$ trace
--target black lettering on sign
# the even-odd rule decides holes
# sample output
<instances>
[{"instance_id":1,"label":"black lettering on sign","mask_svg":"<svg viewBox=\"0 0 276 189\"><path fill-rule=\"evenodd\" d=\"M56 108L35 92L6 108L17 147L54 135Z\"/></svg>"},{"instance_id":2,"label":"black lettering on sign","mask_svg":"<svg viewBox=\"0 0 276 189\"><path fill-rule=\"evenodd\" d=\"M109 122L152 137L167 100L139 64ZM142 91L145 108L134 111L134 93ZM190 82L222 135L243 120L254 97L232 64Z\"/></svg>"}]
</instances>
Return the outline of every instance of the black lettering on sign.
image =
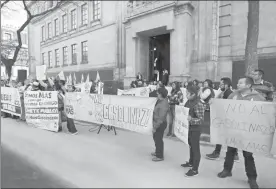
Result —
<instances>
[{"instance_id":1,"label":"black lettering on sign","mask_svg":"<svg viewBox=\"0 0 276 189\"><path fill-rule=\"evenodd\" d=\"M39 98L45 98L43 99L47 98L45 99L51 99L51 97L52 93L50 92L39 92Z\"/></svg>"},{"instance_id":2,"label":"black lettering on sign","mask_svg":"<svg viewBox=\"0 0 276 189\"><path fill-rule=\"evenodd\" d=\"M89 95L93 102L96 103L102 104L103 100L103 95L93 94L91 94Z\"/></svg>"},{"instance_id":3,"label":"black lettering on sign","mask_svg":"<svg viewBox=\"0 0 276 189\"><path fill-rule=\"evenodd\" d=\"M26 92L25 94L24 92L25 96L23 97L28 98L38 98L38 94L36 93L30 93Z\"/></svg>"},{"instance_id":4,"label":"black lettering on sign","mask_svg":"<svg viewBox=\"0 0 276 189\"><path fill-rule=\"evenodd\" d=\"M246 106L245 108L244 104L233 104L235 105L231 104L228 104L228 106L226 110L226 113L230 112L228 111L239 113L246 113Z\"/></svg>"},{"instance_id":5,"label":"black lettering on sign","mask_svg":"<svg viewBox=\"0 0 276 189\"><path fill-rule=\"evenodd\" d=\"M68 104L65 108L66 114L69 115L74 115L74 111L73 106L69 105Z\"/></svg>"},{"instance_id":6,"label":"black lettering on sign","mask_svg":"<svg viewBox=\"0 0 276 189\"><path fill-rule=\"evenodd\" d=\"M1 94L1 100L4 101L11 101L12 97L11 95L3 94Z\"/></svg>"}]
</instances>

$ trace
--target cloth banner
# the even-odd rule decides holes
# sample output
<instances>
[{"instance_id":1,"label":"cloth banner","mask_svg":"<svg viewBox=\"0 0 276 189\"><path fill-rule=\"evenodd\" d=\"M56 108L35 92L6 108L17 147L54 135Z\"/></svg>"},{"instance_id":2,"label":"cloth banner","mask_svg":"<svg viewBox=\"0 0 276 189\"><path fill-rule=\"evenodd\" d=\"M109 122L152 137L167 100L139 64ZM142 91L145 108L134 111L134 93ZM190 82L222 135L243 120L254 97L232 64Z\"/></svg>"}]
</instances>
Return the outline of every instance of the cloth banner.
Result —
<instances>
[{"instance_id":1,"label":"cloth banner","mask_svg":"<svg viewBox=\"0 0 276 189\"><path fill-rule=\"evenodd\" d=\"M96 94L74 93L66 93L65 102L65 110L68 117L76 120L112 126L129 130L145 134L152 134L152 128L153 110L156 103L156 98L133 97L129 96L106 95Z\"/></svg>"},{"instance_id":2,"label":"cloth banner","mask_svg":"<svg viewBox=\"0 0 276 189\"><path fill-rule=\"evenodd\" d=\"M24 94L24 100L26 116L26 120L29 125L43 129L57 132L58 130L59 116L57 91L26 91Z\"/></svg>"},{"instance_id":3,"label":"cloth banner","mask_svg":"<svg viewBox=\"0 0 276 189\"><path fill-rule=\"evenodd\" d=\"M174 132L177 137L182 141L188 145L188 141L189 123L188 119L189 113L189 108L183 107L185 106L180 106L176 105L175 108L175 113Z\"/></svg>"},{"instance_id":4,"label":"cloth banner","mask_svg":"<svg viewBox=\"0 0 276 189\"><path fill-rule=\"evenodd\" d=\"M21 116L22 109L21 108L21 103L19 91L15 88L5 87L1 87L1 111L17 116Z\"/></svg>"},{"instance_id":5,"label":"cloth banner","mask_svg":"<svg viewBox=\"0 0 276 189\"><path fill-rule=\"evenodd\" d=\"M147 87L141 87L139 88L134 88L127 90L123 90L117 89L117 95L122 96L129 96L144 97L149 97L149 93L150 91L148 90L151 90Z\"/></svg>"},{"instance_id":6,"label":"cloth banner","mask_svg":"<svg viewBox=\"0 0 276 189\"><path fill-rule=\"evenodd\" d=\"M271 150L275 129L275 118L276 112L275 103L268 102L246 101L235 100L221 99L213 99L210 107L211 113L211 123L210 127L211 137L211 142L215 144L220 144L237 148L248 152L264 154L269 154Z\"/></svg>"}]
</instances>

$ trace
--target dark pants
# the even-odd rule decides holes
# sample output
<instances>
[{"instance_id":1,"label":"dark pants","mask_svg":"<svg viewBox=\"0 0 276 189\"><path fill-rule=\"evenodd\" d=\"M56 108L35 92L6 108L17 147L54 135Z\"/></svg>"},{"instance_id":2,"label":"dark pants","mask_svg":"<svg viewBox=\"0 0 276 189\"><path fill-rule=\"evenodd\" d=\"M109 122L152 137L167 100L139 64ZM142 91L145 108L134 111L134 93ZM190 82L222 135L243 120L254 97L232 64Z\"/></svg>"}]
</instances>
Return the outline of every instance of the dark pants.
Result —
<instances>
[{"instance_id":1,"label":"dark pants","mask_svg":"<svg viewBox=\"0 0 276 189\"><path fill-rule=\"evenodd\" d=\"M68 131L71 133L73 133L77 132L74 122L74 120L70 118L67 118L67 125Z\"/></svg>"},{"instance_id":2,"label":"dark pants","mask_svg":"<svg viewBox=\"0 0 276 189\"><path fill-rule=\"evenodd\" d=\"M189 164L190 164L194 167L192 168L194 171L198 171L198 169L201 157L200 150L200 135L201 135L200 131L189 131L188 136L188 142L190 149L190 155Z\"/></svg>"},{"instance_id":3,"label":"dark pants","mask_svg":"<svg viewBox=\"0 0 276 189\"><path fill-rule=\"evenodd\" d=\"M21 120L25 121L26 120L25 111L24 99L21 95L20 99L21 101Z\"/></svg>"},{"instance_id":4,"label":"dark pants","mask_svg":"<svg viewBox=\"0 0 276 189\"><path fill-rule=\"evenodd\" d=\"M161 158L165 157L164 156L164 146L163 137L165 129L166 129L167 123L163 123L156 131L153 135L153 137L155 144L156 150L155 148L156 157Z\"/></svg>"},{"instance_id":5,"label":"dark pants","mask_svg":"<svg viewBox=\"0 0 276 189\"><path fill-rule=\"evenodd\" d=\"M215 152L216 154L220 154L222 146L223 145L217 144L216 143ZM235 155L238 156L238 151L236 151Z\"/></svg>"},{"instance_id":6,"label":"dark pants","mask_svg":"<svg viewBox=\"0 0 276 189\"><path fill-rule=\"evenodd\" d=\"M174 134L174 126L175 112L175 105L170 105L170 110L169 114L170 116L169 129L168 134Z\"/></svg>"},{"instance_id":7,"label":"dark pants","mask_svg":"<svg viewBox=\"0 0 276 189\"><path fill-rule=\"evenodd\" d=\"M253 154L249 152L243 151L243 154L245 162L245 169L248 179L256 180L257 178L257 173L255 164L253 156ZM234 157L237 152L237 149L232 147L228 147L224 164L224 170L231 172L233 167L234 161Z\"/></svg>"}]
</instances>

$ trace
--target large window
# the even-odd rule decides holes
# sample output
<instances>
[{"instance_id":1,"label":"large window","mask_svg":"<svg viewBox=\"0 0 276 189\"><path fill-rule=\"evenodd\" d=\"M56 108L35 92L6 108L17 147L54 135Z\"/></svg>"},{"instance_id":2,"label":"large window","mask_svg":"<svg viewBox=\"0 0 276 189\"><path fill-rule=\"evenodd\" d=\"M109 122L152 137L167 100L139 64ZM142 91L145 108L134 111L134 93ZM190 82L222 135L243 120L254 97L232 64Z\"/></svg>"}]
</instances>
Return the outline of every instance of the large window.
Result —
<instances>
[{"instance_id":1,"label":"large window","mask_svg":"<svg viewBox=\"0 0 276 189\"><path fill-rule=\"evenodd\" d=\"M86 3L82 5L81 8L81 25L84 25L88 23L88 7L87 3Z\"/></svg>"},{"instance_id":2,"label":"large window","mask_svg":"<svg viewBox=\"0 0 276 189\"><path fill-rule=\"evenodd\" d=\"M11 33L4 33L4 40L8 40L8 41L12 39L12 37Z\"/></svg>"},{"instance_id":3,"label":"large window","mask_svg":"<svg viewBox=\"0 0 276 189\"><path fill-rule=\"evenodd\" d=\"M59 59L59 49L55 49L55 67L56 67L60 66Z\"/></svg>"},{"instance_id":4,"label":"large window","mask_svg":"<svg viewBox=\"0 0 276 189\"><path fill-rule=\"evenodd\" d=\"M55 36L59 35L59 26L58 19L55 19L54 22L54 34Z\"/></svg>"},{"instance_id":5,"label":"large window","mask_svg":"<svg viewBox=\"0 0 276 189\"><path fill-rule=\"evenodd\" d=\"M42 65L45 65L46 61L46 57L45 53L42 53Z\"/></svg>"},{"instance_id":6,"label":"large window","mask_svg":"<svg viewBox=\"0 0 276 189\"><path fill-rule=\"evenodd\" d=\"M41 28L41 41L45 41L45 27L43 25Z\"/></svg>"},{"instance_id":7,"label":"large window","mask_svg":"<svg viewBox=\"0 0 276 189\"><path fill-rule=\"evenodd\" d=\"M48 51L48 67L51 68L52 66L52 51Z\"/></svg>"},{"instance_id":8,"label":"large window","mask_svg":"<svg viewBox=\"0 0 276 189\"><path fill-rule=\"evenodd\" d=\"M66 46L67 47L63 47L63 65L68 65L68 47Z\"/></svg>"},{"instance_id":9,"label":"large window","mask_svg":"<svg viewBox=\"0 0 276 189\"><path fill-rule=\"evenodd\" d=\"M72 44L71 47L72 62L72 64L77 64L77 55L76 51L77 45L76 44Z\"/></svg>"},{"instance_id":10,"label":"large window","mask_svg":"<svg viewBox=\"0 0 276 189\"><path fill-rule=\"evenodd\" d=\"M81 44L82 58L82 63L87 63L88 61L88 50L87 41L83 41Z\"/></svg>"},{"instance_id":11,"label":"large window","mask_svg":"<svg viewBox=\"0 0 276 189\"><path fill-rule=\"evenodd\" d=\"M98 1L93 1L93 20L99 20L101 16L101 4L100 3L102 2Z\"/></svg>"},{"instance_id":12,"label":"large window","mask_svg":"<svg viewBox=\"0 0 276 189\"><path fill-rule=\"evenodd\" d=\"M52 22L48 23L48 38L52 38L52 23L50 23Z\"/></svg>"},{"instance_id":13,"label":"large window","mask_svg":"<svg viewBox=\"0 0 276 189\"><path fill-rule=\"evenodd\" d=\"M71 29L76 29L77 27L77 19L76 15L77 17L76 13L76 9L75 9L71 11Z\"/></svg>"},{"instance_id":14,"label":"large window","mask_svg":"<svg viewBox=\"0 0 276 189\"><path fill-rule=\"evenodd\" d=\"M62 31L63 33L67 32L67 14L66 14L62 16Z\"/></svg>"}]
</instances>

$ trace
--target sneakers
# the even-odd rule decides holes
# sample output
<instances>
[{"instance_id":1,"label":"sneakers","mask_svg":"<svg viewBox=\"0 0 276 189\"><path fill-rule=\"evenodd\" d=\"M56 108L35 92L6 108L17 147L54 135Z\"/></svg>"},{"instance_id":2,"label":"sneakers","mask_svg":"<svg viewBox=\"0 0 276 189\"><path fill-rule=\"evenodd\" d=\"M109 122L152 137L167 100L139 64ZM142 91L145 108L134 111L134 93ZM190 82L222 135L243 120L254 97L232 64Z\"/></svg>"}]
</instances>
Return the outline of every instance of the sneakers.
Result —
<instances>
[{"instance_id":1,"label":"sneakers","mask_svg":"<svg viewBox=\"0 0 276 189\"><path fill-rule=\"evenodd\" d=\"M197 176L198 175L198 171L195 171L191 169L185 174L186 177L190 177Z\"/></svg>"},{"instance_id":2,"label":"sneakers","mask_svg":"<svg viewBox=\"0 0 276 189\"><path fill-rule=\"evenodd\" d=\"M220 154L214 151L214 152L210 154L206 154L206 158L212 160L218 160L220 155Z\"/></svg>"},{"instance_id":3,"label":"sneakers","mask_svg":"<svg viewBox=\"0 0 276 189\"><path fill-rule=\"evenodd\" d=\"M171 137L176 137L176 135L174 134L172 134Z\"/></svg>"},{"instance_id":4,"label":"sneakers","mask_svg":"<svg viewBox=\"0 0 276 189\"><path fill-rule=\"evenodd\" d=\"M78 133L78 131L74 132L76 133L71 133L71 135L77 135Z\"/></svg>"},{"instance_id":5,"label":"sneakers","mask_svg":"<svg viewBox=\"0 0 276 189\"><path fill-rule=\"evenodd\" d=\"M157 155L155 154L157 153L153 152L152 151L151 156L155 157Z\"/></svg>"},{"instance_id":6,"label":"sneakers","mask_svg":"<svg viewBox=\"0 0 276 189\"><path fill-rule=\"evenodd\" d=\"M217 174L219 175L216 175L220 178L224 178L233 176L232 175L232 173L228 171L224 170L221 172Z\"/></svg>"},{"instance_id":7,"label":"sneakers","mask_svg":"<svg viewBox=\"0 0 276 189\"><path fill-rule=\"evenodd\" d=\"M249 179L248 182L250 186L251 189L258 189L259 187L256 181L257 180Z\"/></svg>"},{"instance_id":8,"label":"sneakers","mask_svg":"<svg viewBox=\"0 0 276 189\"><path fill-rule=\"evenodd\" d=\"M163 159L165 158L153 157L152 161L157 162L165 160Z\"/></svg>"},{"instance_id":9,"label":"sneakers","mask_svg":"<svg viewBox=\"0 0 276 189\"><path fill-rule=\"evenodd\" d=\"M191 168L193 166L188 162L184 163L186 164L181 164L181 167L187 168Z\"/></svg>"},{"instance_id":10,"label":"sneakers","mask_svg":"<svg viewBox=\"0 0 276 189\"><path fill-rule=\"evenodd\" d=\"M167 137L169 137L173 134L169 133L168 132Z\"/></svg>"}]
</instances>

